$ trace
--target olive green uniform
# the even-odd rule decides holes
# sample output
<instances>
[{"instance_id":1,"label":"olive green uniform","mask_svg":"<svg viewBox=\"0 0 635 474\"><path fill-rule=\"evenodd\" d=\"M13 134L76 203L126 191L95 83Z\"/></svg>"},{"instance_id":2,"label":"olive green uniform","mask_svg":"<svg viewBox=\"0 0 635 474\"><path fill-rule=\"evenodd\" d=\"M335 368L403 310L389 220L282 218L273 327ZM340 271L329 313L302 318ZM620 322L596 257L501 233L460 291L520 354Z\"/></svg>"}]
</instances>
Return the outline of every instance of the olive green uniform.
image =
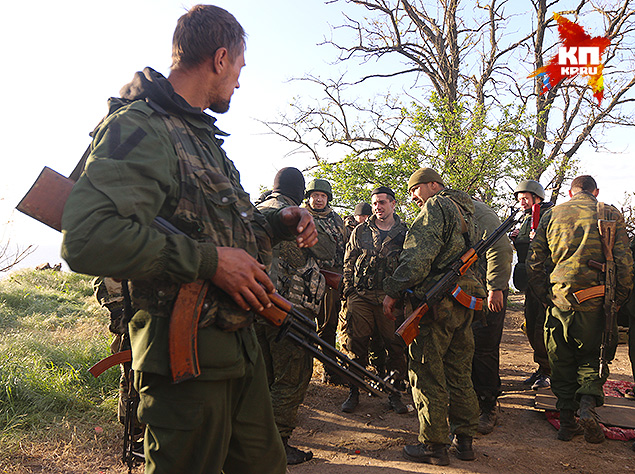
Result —
<instances>
[{"instance_id":1,"label":"olive green uniform","mask_svg":"<svg viewBox=\"0 0 635 474\"><path fill-rule=\"evenodd\" d=\"M309 352L287 338L277 340L280 329L259 318L255 326L258 339L263 352L276 423L281 437L289 437L296 426L298 408L303 401L312 375L313 359ZM289 301L311 320L315 319L325 290L325 282L315 259L332 259L335 251L335 244L331 237L318 226L318 244L310 248L301 249L293 242L282 241L274 247L271 277L278 293ZM256 207L261 210L278 209L295 205L292 199L275 191Z\"/></svg>"},{"instance_id":2,"label":"olive green uniform","mask_svg":"<svg viewBox=\"0 0 635 474\"><path fill-rule=\"evenodd\" d=\"M285 452L274 422L263 359L251 322L254 315L238 307L228 295L212 285L208 292L199 324L197 346L201 374L196 378L175 384L171 380L168 341L169 316L181 283L210 278L217 272L217 246L240 248L269 264L272 234L292 239L276 212L264 216L254 208L240 184L238 171L221 148L223 132L216 128L214 118L189 105L163 76L148 67L122 89L122 99L111 99L109 115L95 130L86 169L68 198L62 222L63 234L62 255L74 271L131 280L132 302L136 312L129 325L136 387L140 395L139 420L147 425L145 434L146 474L178 473L281 474L286 472ZM150 225L157 216L164 218L187 235L165 235Z\"/></svg>"},{"instance_id":3,"label":"olive green uniform","mask_svg":"<svg viewBox=\"0 0 635 474\"><path fill-rule=\"evenodd\" d=\"M479 259L478 263L480 275L487 291L503 291L503 308L497 312L492 312L484 305L482 316L475 319L472 325L475 342L475 350L472 367L472 380L482 410L491 411L495 405L501 389L501 381L499 372L500 360L500 344L502 337L513 254L512 246L507 236L502 236L486 253L484 259ZM487 205L474 199L475 215L479 231L479 238L486 238L491 234L501 225L501 221L493 210Z\"/></svg>"},{"instance_id":4,"label":"olive green uniform","mask_svg":"<svg viewBox=\"0 0 635 474\"><path fill-rule=\"evenodd\" d=\"M556 406L557 410L577 410L580 398L584 395L594 396L597 406L603 405L604 397L602 387L606 379L599 376L599 355L602 332L604 327L603 298L597 297L578 303L574 297L575 292L603 284L603 278L600 272L588 266L588 260L605 261L597 223L598 217L596 197L587 192L581 191L572 197L570 201L559 205L546 212L541 220L529 250L527 268L530 287L542 303L547 305L547 317L545 327L545 340L552 372L551 387L558 400ZM623 218L617 209L607 205L607 219L617 221L617 225L613 253L616 266L616 301L619 306L626 298L633 285L633 259L630 251Z\"/></svg>"},{"instance_id":5,"label":"olive green uniform","mask_svg":"<svg viewBox=\"0 0 635 474\"><path fill-rule=\"evenodd\" d=\"M527 285L527 278L526 261L531 241L530 237L532 216L530 208L522 221L518 234L512 241L517 252L518 262L514 269L513 282L517 289L525 293L524 307L525 329L528 339L534 353L533 359L539 366L538 371L544 375L550 375L551 371L544 339L544 325L546 317L545 309L540 301ZM554 205L550 202L540 202L540 217Z\"/></svg>"},{"instance_id":6,"label":"olive green uniform","mask_svg":"<svg viewBox=\"0 0 635 474\"><path fill-rule=\"evenodd\" d=\"M448 295L421 320L419 334L408 348L410 381L420 424L419 440L426 444L449 444L449 433L456 435L475 436L478 422L479 409L471 378L472 359L474 351L474 341L471 326L474 311L463 306ZM393 298L402 298L406 289L411 289L417 301L434 285L448 267L465 252L468 243L473 244L478 237L474 220L474 206L469 196L461 191L445 189L428 199L407 234L399 261L399 266L391 276L385 280L384 287L385 293ZM484 297L484 288L471 268L459 281L461 288L471 296ZM466 223L468 239L464 238L462 221Z\"/></svg>"},{"instance_id":7,"label":"olive green uniform","mask_svg":"<svg viewBox=\"0 0 635 474\"><path fill-rule=\"evenodd\" d=\"M383 290L383 280L391 275L398 265L398 258L403 246L407 228L398 215L394 214L395 223L383 240L374 215L355 228L347 244L344 262L343 285L343 293L346 298L346 315L347 347L354 355L354 360L365 367L369 362L369 346L371 338L376 331L380 337L388 353L386 368L389 372L394 372L397 380L404 379L406 372L406 364L403 346L395 335L395 322L384 317L382 304L385 294Z\"/></svg>"}]
</instances>

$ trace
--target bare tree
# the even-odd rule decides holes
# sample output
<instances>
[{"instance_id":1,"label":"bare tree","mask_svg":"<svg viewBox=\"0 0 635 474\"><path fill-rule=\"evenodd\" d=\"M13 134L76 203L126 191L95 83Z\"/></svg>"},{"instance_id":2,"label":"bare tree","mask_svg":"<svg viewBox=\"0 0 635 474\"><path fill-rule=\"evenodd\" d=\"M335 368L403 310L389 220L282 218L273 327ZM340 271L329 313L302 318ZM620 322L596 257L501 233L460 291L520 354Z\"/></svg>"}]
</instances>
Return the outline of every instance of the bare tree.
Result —
<instances>
[{"instance_id":1,"label":"bare tree","mask_svg":"<svg viewBox=\"0 0 635 474\"><path fill-rule=\"evenodd\" d=\"M31 244L24 248L16 247L12 251L11 248L10 241L0 244L0 273L7 272L35 251L35 249Z\"/></svg>"},{"instance_id":2,"label":"bare tree","mask_svg":"<svg viewBox=\"0 0 635 474\"><path fill-rule=\"evenodd\" d=\"M415 107L429 107L433 95L446 103L449 112L440 117L441 124L432 147L420 147L419 162L428 162L436 155L449 172L458 162L462 170L467 163L486 173L495 163L499 167L487 187L499 187L500 172L505 172L513 181L522 177L547 180L555 201L563 183L575 170L577 152L584 142L599 149L604 144L596 136L604 127L632 125L634 121L628 106L633 85L633 9L628 0L597 3L588 0L560 1L532 0L529 11L519 10L519 3L506 0L463 2L456 0L421 1L403 0L346 0L347 4L360 7L359 15L347 14L344 24L332 30L338 38L323 42L336 48L339 63L356 62L362 66L362 73L352 81L311 77L305 79L323 88L325 98L312 107L296 101L290 112L268 125L272 131L298 144L301 150L309 150L316 163L333 162L333 145L341 147L336 162L346 156L372 160L380 153L395 151L410 140L428 140L419 132L410 112ZM604 34L612 40L605 58L605 100L601 108L595 103L588 87L577 81L563 81L543 95L541 79L527 80L527 75L545 64L558 42L553 12L603 23ZM497 158L489 162L481 158L489 153L482 149L478 159L471 149L459 146L476 133L487 133L486 147L497 141L496 133L517 134L519 141L507 144L512 155L506 157L514 166L506 166ZM363 88L367 92L372 84L385 85L387 80L402 87L402 93L380 96L369 102L344 98ZM501 119L508 111L509 104L516 104L517 129ZM467 106L472 114L459 113ZM344 0L333 0L327 3L342 4Z\"/></svg>"}]
</instances>

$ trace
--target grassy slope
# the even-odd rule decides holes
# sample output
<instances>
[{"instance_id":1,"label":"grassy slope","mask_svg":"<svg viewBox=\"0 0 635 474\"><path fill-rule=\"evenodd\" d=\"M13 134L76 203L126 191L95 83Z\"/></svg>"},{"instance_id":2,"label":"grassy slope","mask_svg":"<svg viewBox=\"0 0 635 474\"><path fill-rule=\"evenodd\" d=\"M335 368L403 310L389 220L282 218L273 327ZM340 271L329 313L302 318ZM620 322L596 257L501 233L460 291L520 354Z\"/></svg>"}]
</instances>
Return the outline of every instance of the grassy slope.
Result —
<instances>
[{"instance_id":1,"label":"grassy slope","mask_svg":"<svg viewBox=\"0 0 635 474\"><path fill-rule=\"evenodd\" d=\"M86 432L95 438L95 427L102 425L108 431L118 430L116 419L117 390L119 374L116 368L111 369L96 380L86 370L109 353L108 315L99 306L93 296L90 277L66 272L23 270L14 273L0 281L0 467L4 469L24 453L24 446L34 443L53 444L60 442L66 443L80 432ZM86 438L85 443L95 442Z\"/></svg>"}]
</instances>

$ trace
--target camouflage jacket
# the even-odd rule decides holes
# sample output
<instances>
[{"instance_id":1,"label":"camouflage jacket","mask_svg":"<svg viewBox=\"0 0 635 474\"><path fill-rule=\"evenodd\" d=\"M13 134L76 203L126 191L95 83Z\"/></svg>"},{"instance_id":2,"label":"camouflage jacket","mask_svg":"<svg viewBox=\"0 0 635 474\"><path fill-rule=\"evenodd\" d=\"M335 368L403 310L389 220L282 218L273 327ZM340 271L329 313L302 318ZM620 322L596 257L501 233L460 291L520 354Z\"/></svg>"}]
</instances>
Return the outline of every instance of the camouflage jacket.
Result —
<instances>
[{"instance_id":1,"label":"camouflage jacket","mask_svg":"<svg viewBox=\"0 0 635 474\"><path fill-rule=\"evenodd\" d=\"M395 223L382 242L379 228L376 225L376 216L372 216L354 229L346 247L344 262L343 283L343 295L347 296L354 291L364 298L375 304L381 304L384 298L383 283L384 279L392 274L398 265L398 257L402 250L407 228L398 215L394 213Z\"/></svg>"},{"instance_id":2,"label":"camouflage jacket","mask_svg":"<svg viewBox=\"0 0 635 474\"><path fill-rule=\"evenodd\" d=\"M399 265L393 274L384 281L384 292L394 298L400 298L406 289L412 289L416 298L421 299L427 290L431 288L445 272L449 266L467 250L467 246L476 243L478 236L474 215L474 205L470 197L465 192L449 189L444 189L428 199L408 231L399 260ZM485 291L475 271L471 268L459 279L459 286L472 296L485 297ZM469 243L464 239L461 221L466 223Z\"/></svg>"},{"instance_id":3,"label":"camouflage jacket","mask_svg":"<svg viewBox=\"0 0 635 474\"><path fill-rule=\"evenodd\" d=\"M282 241L273 248L273 258L270 275L278 293L292 303L310 311L312 315L317 314L325 289L325 278L320 272L318 260L328 260L334 257L336 247L331 235L325 232L321 226L317 226L318 232L318 243L310 248L299 248L294 241ZM280 209L295 205L292 199L275 191L258 205L258 209L264 212L269 209Z\"/></svg>"},{"instance_id":4,"label":"camouflage jacket","mask_svg":"<svg viewBox=\"0 0 635 474\"><path fill-rule=\"evenodd\" d=\"M334 258L319 260L320 268L338 273L342 272L347 235L344 223L340 216L328 206L324 209L319 211L313 209L305 202L302 206L309 210L313 217L317 225L321 226L333 239L336 245L336 250Z\"/></svg>"},{"instance_id":5,"label":"camouflage jacket","mask_svg":"<svg viewBox=\"0 0 635 474\"><path fill-rule=\"evenodd\" d=\"M518 235L513 240L513 245L517 252L518 262L524 264L528 254L529 246L531 242L530 233L531 235L531 223L532 219L531 208L526 210L520 226ZM547 210L554 206L552 202L540 202L540 219Z\"/></svg>"},{"instance_id":6,"label":"camouflage jacket","mask_svg":"<svg viewBox=\"0 0 635 474\"><path fill-rule=\"evenodd\" d=\"M504 290L508 289L511 271L513 256L513 249L509 238L504 234L494 245L487 250L485 257L478 260L479 271L482 278L488 291L500 290ZM492 233L501 225L501 221L497 215L489 206L482 202L473 200L475 208L475 217L478 228L478 236L480 240L488 237Z\"/></svg>"},{"instance_id":7,"label":"camouflage jacket","mask_svg":"<svg viewBox=\"0 0 635 474\"><path fill-rule=\"evenodd\" d=\"M167 333L171 309L180 284L210 278L215 274L218 262L216 246L239 247L265 263L271 256L270 231L281 237L292 238L275 211L264 216L250 203L249 196L241 186L238 172L221 147L225 134L216 127L214 118L189 104L175 92L167 79L149 68L135 75L133 82L122 89L122 99L111 99L109 115L95 129L86 168L68 197L62 221L63 233L62 255L73 270L84 273L132 280L133 305L137 311L130 324L134 369L169 376ZM258 352L257 342L249 324L254 315L242 309L212 284L201 320L198 347L202 379L228 378L244 372L245 355L254 362ZM157 216L167 219L187 235L165 235L150 225Z\"/></svg>"},{"instance_id":8,"label":"camouflage jacket","mask_svg":"<svg viewBox=\"0 0 635 474\"><path fill-rule=\"evenodd\" d=\"M527 261L527 268L530 288L543 304L554 305L563 310L576 310L587 311L599 309L603 302L603 298L592 298L580 304L575 301L573 294L578 291L603 284L602 274L588 266L587 262L591 259L605 263L597 222L597 200L591 193L579 192L568 201L551 209L542 217L534 238L530 246ZM615 207L607 206L607 219L617 221L616 237L613 252L616 265L616 301L619 306L626 299L633 285L633 260L630 250L623 217Z\"/></svg>"}]
</instances>

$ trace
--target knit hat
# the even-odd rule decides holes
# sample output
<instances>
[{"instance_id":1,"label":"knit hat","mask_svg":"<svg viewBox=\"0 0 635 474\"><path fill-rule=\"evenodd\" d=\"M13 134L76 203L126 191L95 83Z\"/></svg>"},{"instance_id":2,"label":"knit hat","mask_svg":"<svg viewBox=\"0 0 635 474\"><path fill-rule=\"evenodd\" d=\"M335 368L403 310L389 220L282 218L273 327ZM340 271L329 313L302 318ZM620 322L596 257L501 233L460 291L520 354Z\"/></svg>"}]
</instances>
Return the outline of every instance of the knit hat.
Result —
<instances>
[{"instance_id":1,"label":"knit hat","mask_svg":"<svg viewBox=\"0 0 635 474\"><path fill-rule=\"evenodd\" d=\"M426 168L421 168L413 173L409 179L408 184L408 190L419 184L433 182L437 182L444 186L445 186L442 178L436 171L431 168L425 167Z\"/></svg>"},{"instance_id":2,"label":"knit hat","mask_svg":"<svg viewBox=\"0 0 635 474\"><path fill-rule=\"evenodd\" d=\"M302 202L304 195L305 180L301 172L297 168L291 167L285 167L278 171L274 179L273 191L289 197L298 205Z\"/></svg>"},{"instance_id":3,"label":"knit hat","mask_svg":"<svg viewBox=\"0 0 635 474\"><path fill-rule=\"evenodd\" d=\"M371 195L379 194L384 193L390 195L394 200L395 196L393 190L386 186L379 186L372 190Z\"/></svg>"},{"instance_id":4,"label":"knit hat","mask_svg":"<svg viewBox=\"0 0 635 474\"><path fill-rule=\"evenodd\" d=\"M372 215L372 209L371 207L368 203L364 202L359 202L355 207L354 211L354 215L364 215L368 216Z\"/></svg>"}]
</instances>

